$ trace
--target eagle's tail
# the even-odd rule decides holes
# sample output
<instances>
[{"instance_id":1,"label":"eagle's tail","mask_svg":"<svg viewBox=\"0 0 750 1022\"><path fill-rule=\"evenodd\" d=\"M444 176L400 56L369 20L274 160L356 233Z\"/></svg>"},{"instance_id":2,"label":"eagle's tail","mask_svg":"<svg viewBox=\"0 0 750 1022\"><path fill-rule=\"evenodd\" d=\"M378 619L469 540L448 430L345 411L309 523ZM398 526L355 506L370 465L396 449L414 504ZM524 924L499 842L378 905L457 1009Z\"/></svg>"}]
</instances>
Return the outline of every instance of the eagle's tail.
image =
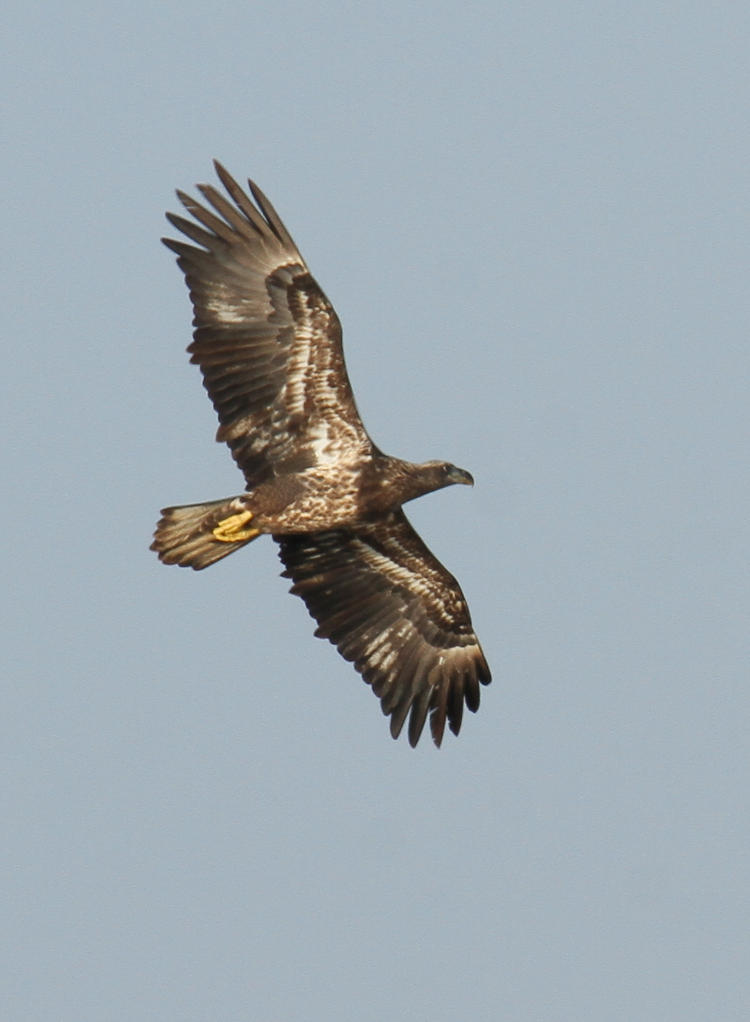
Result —
<instances>
[{"instance_id":1,"label":"eagle's tail","mask_svg":"<svg viewBox=\"0 0 750 1022\"><path fill-rule=\"evenodd\" d=\"M202 504L165 508L155 530L153 543L150 548L158 553L159 559L165 563L191 567L196 570L202 569L234 552L258 536L260 531L250 526L253 516L248 509L246 499L240 496Z\"/></svg>"}]
</instances>

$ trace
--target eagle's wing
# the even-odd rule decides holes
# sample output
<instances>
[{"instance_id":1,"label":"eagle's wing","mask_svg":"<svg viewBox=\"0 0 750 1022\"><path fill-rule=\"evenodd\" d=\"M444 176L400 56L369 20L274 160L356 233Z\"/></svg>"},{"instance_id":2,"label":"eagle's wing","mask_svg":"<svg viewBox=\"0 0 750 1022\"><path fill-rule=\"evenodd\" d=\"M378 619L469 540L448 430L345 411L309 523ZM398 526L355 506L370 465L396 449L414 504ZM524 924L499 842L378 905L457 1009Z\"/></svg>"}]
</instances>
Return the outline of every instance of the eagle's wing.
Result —
<instances>
[{"instance_id":1,"label":"eagle's wing","mask_svg":"<svg viewBox=\"0 0 750 1022\"><path fill-rule=\"evenodd\" d=\"M408 737L412 746L417 744L429 710L432 737L439 747L447 719L451 730L457 735L461 726L464 702L472 712L478 710L481 684L490 683L490 672L471 623L469 611L457 581L430 552L400 510L354 531L337 530L305 535L275 536L286 570L283 575L293 580L292 592L302 597L319 626L315 635L331 640L379 696L384 714L391 715L391 734L397 738L409 713Z\"/></svg>"},{"instance_id":2,"label":"eagle's wing","mask_svg":"<svg viewBox=\"0 0 750 1022\"><path fill-rule=\"evenodd\" d=\"M205 207L180 191L179 199L198 223L167 213L170 222L199 247L168 238L162 241L178 255L177 263L184 272L194 309L194 339L188 350L200 371L221 423L216 438L227 442L250 487L257 485L276 471L298 471L315 464L370 454L372 446L359 417L344 363L340 323L334 309L313 278L294 243L266 196L249 181L255 204L219 163L214 165L232 203L211 185L198 186L207 203Z\"/></svg>"}]
</instances>

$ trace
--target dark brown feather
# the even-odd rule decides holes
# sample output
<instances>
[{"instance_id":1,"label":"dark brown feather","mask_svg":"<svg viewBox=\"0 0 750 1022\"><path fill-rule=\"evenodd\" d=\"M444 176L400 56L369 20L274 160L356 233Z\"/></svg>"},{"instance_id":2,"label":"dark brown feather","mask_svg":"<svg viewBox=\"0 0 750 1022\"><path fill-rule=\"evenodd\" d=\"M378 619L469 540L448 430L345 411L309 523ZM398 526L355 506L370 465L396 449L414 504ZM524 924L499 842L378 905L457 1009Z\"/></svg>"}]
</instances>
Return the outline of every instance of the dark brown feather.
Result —
<instances>
[{"instance_id":1,"label":"dark brown feather","mask_svg":"<svg viewBox=\"0 0 750 1022\"><path fill-rule=\"evenodd\" d=\"M454 734L460 730L464 703L472 710L477 710L479 685L490 682L490 672L472 628L469 612L458 583L427 548L411 527L402 510L352 530L337 530L306 535L275 536L285 568L284 576L294 581L291 591L302 598L319 626L316 634L330 639L379 695L384 713L391 716L391 732L396 737L409 717L409 743L416 746L429 712L434 743L441 745L446 719Z\"/></svg>"},{"instance_id":2,"label":"dark brown feather","mask_svg":"<svg viewBox=\"0 0 750 1022\"><path fill-rule=\"evenodd\" d=\"M315 281L271 203L255 185L249 184L258 206L218 163L217 172L233 202L209 185L198 186L210 209L180 191L177 197L198 223L167 213L168 221L199 248L171 239L162 239L178 255L194 308L194 339L188 350L200 369L220 422L217 438L227 442L250 488L270 477L284 473L288 459L300 464L300 450L309 447L308 465L323 456L331 460L367 456L373 448L357 412L344 361L340 325L333 307ZM328 448L321 450L321 437Z\"/></svg>"}]
</instances>

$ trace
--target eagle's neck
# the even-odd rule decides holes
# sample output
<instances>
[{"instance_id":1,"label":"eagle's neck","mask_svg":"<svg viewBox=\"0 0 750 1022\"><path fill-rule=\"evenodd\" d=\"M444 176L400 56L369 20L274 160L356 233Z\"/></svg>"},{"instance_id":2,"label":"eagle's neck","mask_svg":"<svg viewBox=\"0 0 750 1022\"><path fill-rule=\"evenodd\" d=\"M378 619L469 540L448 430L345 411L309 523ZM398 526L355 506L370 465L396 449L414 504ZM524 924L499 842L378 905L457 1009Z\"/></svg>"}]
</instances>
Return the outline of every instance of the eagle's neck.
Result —
<instances>
[{"instance_id":1,"label":"eagle's neck","mask_svg":"<svg viewBox=\"0 0 750 1022\"><path fill-rule=\"evenodd\" d=\"M384 456L374 462L365 487L373 506L377 506L378 510L392 510L411 500L450 484L453 480L446 478L443 462L430 462L418 464Z\"/></svg>"}]
</instances>

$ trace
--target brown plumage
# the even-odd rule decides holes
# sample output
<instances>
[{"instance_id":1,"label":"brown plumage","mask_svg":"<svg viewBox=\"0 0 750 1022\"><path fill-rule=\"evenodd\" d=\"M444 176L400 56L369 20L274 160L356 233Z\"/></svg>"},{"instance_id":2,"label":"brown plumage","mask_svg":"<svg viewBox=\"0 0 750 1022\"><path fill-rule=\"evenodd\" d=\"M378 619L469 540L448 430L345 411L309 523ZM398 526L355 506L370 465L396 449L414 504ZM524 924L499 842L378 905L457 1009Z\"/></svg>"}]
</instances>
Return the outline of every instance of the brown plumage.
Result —
<instances>
[{"instance_id":1,"label":"brown plumage","mask_svg":"<svg viewBox=\"0 0 750 1022\"><path fill-rule=\"evenodd\" d=\"M215 168L232 202L210 185L199 185L206 207L178 191L178 197L196 222L168 213L169 222L195 244L165 238L185 276L194 310L194 339L188 350L199 367L220 422L217 439L227 443L246 480L245 493L219 501L164 509L152 545L162 561L202 569L267 532L279 545L285 573L319 625L315 635L330 639L376 692L396 738L408 717L409 743L416 745L429 713L432 738L440 746L446 722L456 735L460 729L464 704L473 712L479 707L479 684L489 684L490 672L471 624L468 608L456 579L433 556L408 522L401 507L408 500L451 484L473 482L469 474L444 461L417 465L384 455L371 441L359 417L344 363L340 322L268 199L249 181L255 203L217 162Z\"/></svg>"}]
</instances>

